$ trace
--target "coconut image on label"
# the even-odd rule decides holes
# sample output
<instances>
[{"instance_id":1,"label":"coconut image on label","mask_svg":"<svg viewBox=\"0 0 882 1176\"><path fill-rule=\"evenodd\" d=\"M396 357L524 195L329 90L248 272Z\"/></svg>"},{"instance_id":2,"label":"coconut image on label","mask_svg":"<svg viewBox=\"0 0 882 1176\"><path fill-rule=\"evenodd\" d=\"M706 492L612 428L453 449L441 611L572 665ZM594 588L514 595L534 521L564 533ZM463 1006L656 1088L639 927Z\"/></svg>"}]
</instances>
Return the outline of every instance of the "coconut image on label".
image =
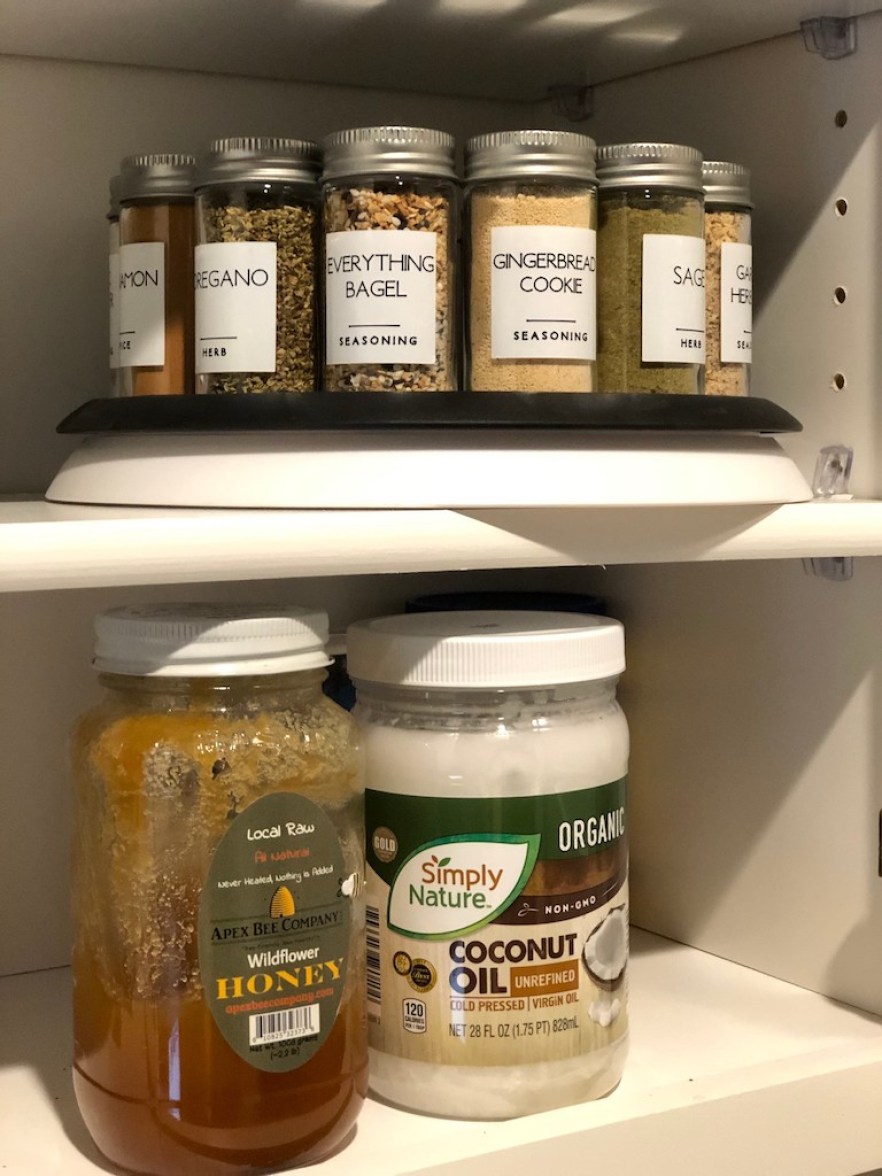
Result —
<instances>
[{"instance_id":1,"label":"coconut image on label","mask_svg":"<svg viewBox=\"0 0 882 1176\"><path fill-rule=\"evenodd\" d=\"M617 1019L622 1007L622 1001L615 995L625 982L628 957L629 934L627 910L623 905L612 909L587 937L582 952L582 962L592 982L601 990L596 999L589 1004L588 1013L592 1021L605 1029Z\"/></svg>"}]
</instances>

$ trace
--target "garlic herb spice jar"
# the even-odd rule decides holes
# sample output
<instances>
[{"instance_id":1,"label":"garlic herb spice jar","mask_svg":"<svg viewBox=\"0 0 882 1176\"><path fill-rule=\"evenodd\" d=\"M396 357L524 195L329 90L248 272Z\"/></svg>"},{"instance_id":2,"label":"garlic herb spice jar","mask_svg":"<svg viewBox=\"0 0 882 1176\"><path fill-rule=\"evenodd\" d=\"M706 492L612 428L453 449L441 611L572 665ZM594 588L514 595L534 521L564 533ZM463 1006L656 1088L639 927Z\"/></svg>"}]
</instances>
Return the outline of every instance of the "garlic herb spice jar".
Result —
<instances>
[{"instance_id":1,"label":"garlic herb spice jar","mask_svg":"<svg viewBox=\"0 0 882 1176\"><path fill-rule=\"evenodd\" d=\"M169 395L191 393L194 389L194 315L193 282L195 158L188 154L135 155L122 160L120 175L119 365L123 370L123 391L133 395Z\"/></svg>"},{"instance_id":2,"label":"garlic herb spice jar","mask_svg":"<svg viewBox=\"0 0 882 1176\"><path fill-rule=\"evenodd\" d=\"M84 1122L105 1157L123 1170L196 1176L250 1172L321 1159L346 1139L365 1096L367 1052L364 1004L363 915L358 898L363 869L363 802L355 725L348 715L322 694L328 622L324 614L293 608L168 605L114 609L96 618L96 659L105 698L78 723L73 742L77 803L74 839L74 1087Z\"/></svg>"},{"instance_id":3,"label":"garlic herb spice jar","mask_svg":"<svg viewBox=\"0 0 882 1176\"><path fill-rule=\"evenodd\" d=\"M469 140L466 149L468 272L468 388L475 391L593 392L596 354L596 201L595 144L588 136L542 129L485 134Z\"/></svg>"},{"instance_id":4,"label":"garlic herb spice jar","mask_svg":"<svg viewBox=\"0 0 882 1176\"><path fill-rule=\"evenodd\" d=\"M697 393L703 390L705 339L703 190L700 153L693 148L672 144L636 143L599 147L597 171L599 186L598 238L598 389L602 392Z\"/></svg>"},{"instance_id":5,"label":"garlic herb spice jar","mask_svg":"<svg viewBox=\"0 0 882 1176\"><path fill-rule=\"evenodd\" d=\"M236 138L215 140L197 175L198 243L196 249L195 279L197 392L205 393L260 393L270 391L304 392L318 388L318 333L316 287L318 249L320 152L317 144L307 140L272 138Z\"/></svg>"},{"instance_id":6,"label":"garlic herb spice jar","mask_svg":"<svg viewBox=\"0 0 882 1176\"><path fill-rule=\"evenodd\" d=\"M457 387L457 305L455 251L458 239L458 190L454 169L454 141L450 135L436 130L396 126L348 129L332 135L324 141L325 321L325 387L330 390L395 391L448 391Z\"/></svg>"},{"instance_id":7,"label":"garlic herb spice jar","mask_svg":"<svg viewBox=\"0 0 882 1176\"><path fill-rule=\"evenodd\" d=\"M601 1096L618 1084L626 1057L628 927L626 781L629 729L615 698L615 683L624 666L623 632L618 621L551 612L485 611L411 614L357 623L348 632L348 667L355 682L366 760L368 1007L372 1088L378 1096L411 1110L472 1119L507 1118Z\"/></svg>"},{"instance_id":8,"label":"garlic herb spice jar","mask_svg":"<svg viewBox=\"0 0 882 1176\"><path fill-rule=\"evenodd\" d=\"M749 394L752 345L752 266L750 176L748 169L739 164L719 161L706 161L703 165L705 205L707 328L707 353L704 391L709 394L738 396Z\"/></svg>"}]
</instances>

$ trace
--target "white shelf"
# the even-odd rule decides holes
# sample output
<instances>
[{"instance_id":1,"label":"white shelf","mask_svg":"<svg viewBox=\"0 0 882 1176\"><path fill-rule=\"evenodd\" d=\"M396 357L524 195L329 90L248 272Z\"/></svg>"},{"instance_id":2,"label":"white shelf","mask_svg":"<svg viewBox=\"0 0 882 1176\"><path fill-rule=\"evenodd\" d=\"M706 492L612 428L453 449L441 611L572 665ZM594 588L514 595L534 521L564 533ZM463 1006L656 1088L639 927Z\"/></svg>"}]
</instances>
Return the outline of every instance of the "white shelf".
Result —
<instances>
[{"instance_id":1,"label":"white shelf","mask_svg":"<svg viewBox=\"0 0 882 1176\"><path fill-rule=\"evenodd\" d=\"M711 1173L715 1176L742 1176L749 1171L777 1176L849 1176L872 1169L882 1156L882 1120L877 1112L882 1079L882 1021L733 964L646 933L634 932L631 990L632 1048L621 1087L606 1099L506 1123L469 1123L416 1116L368 1101L351 1145L319 1167L324 1176L475 1175L491 1171L520 1176L542 1170L615 1171L621 1176ZM70 1082L69 973L62 969L0 980L0 1006L8 1010L0 1045L0 1166L5 1176L83 1176L103 1169L77 1115ZM823 1118L824 1132L803 1131L802 1124Z\"/></svg>"},{"instance_id":2,"label":"white shelf","mask_svg":"<svg viewBox=\"0 0 882 1176\"><path fill-rule=\"evenodd\" d=\"M662 3L547 4L540 0L439 0L433 5L406 0L298 0L288 14L271 0L251 0L247 6L213 0L127 0L125 23L115 20L105 0L77 0L76 5L59 5L52 0L5 0L3 53L168 68L437 93L543 99L550 84L600 82L797 31L801 20L812 15L849 15L873 10L874 4L843 0L739 0L738 4L690 0L666 0Z\"/></svg>"},{"instance_id":3,"label":"white shelf","mask_svg":"<svg viewBox=\"0 0 882 1176\"><path fill-rule=\"evenodd\" d=\"M402 572L636 563L792 558L813 556L882 554L882 502L813 502L772 507L742 506L692 507L445 510L215 510L72 507L35 500L0 500L0 590L9 591Z\"/></svg>"}]
</instances>

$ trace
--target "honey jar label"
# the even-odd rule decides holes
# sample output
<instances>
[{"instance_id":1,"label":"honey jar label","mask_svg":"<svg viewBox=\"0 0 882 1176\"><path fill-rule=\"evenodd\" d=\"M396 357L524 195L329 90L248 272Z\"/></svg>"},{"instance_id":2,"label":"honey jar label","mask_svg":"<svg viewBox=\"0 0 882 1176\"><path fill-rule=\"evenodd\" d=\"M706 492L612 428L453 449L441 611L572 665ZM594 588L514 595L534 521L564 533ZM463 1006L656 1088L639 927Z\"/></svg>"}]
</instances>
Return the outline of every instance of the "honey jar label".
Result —
<instances>
[{"instance_id":1,"label":"honey jar label","mask_svg":"<svg viewBox=\"0 0 882 1176\"><path fill-rule=\"evenodd\" d=\"M214 853L202 894L199 915L199 961L204 998L223 1037L241 1058L259 1070L282 1072L295 1069L311 1059L329 1036L338 1012L346 981L351 916L350 907L357 880L345 874L341 847L331 821L319 807L296 793L277 793L257 800L233 820Z\"/></svg>"},{"instance_id":2,"label":"honey jar label","mask_svg":"<svg viewBox=\"0 0 882 1176\"><path fill-rule=\"evenodd\" d=\"M485 798L446 798L367 791L367 984L370 1042L379 1051L411 1060L458 1065L517 1065L528 1051L533 1060L559 1061L608 1047L628 1030L626 1008L628 933L625 780L592 788L549 795Z\"/></svg>"}]
</instances>

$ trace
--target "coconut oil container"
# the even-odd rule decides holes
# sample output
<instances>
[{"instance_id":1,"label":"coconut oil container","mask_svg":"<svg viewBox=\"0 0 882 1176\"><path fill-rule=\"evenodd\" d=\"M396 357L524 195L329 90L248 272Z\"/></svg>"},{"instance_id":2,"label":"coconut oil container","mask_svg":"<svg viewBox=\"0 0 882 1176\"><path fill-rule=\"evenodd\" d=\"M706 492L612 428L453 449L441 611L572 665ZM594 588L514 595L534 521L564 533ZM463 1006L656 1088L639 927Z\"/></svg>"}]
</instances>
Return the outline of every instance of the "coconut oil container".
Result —
<instances>
[{"instance_id":1,"label":"coconut oil container","mask_svg":"<svg viewBox=\"0 0 882 1176\"><path fill-rule=\"evenodd\" d=\"M619 622L561 612L484 611L410 614L356 623L348 631L348 656L366 755L367 985L372 1090L383 1099L412 1110L468 1119L503 1119L602 1096L619 1082L627 1050L628 870L626 788L629 729L615 698L615 684L624 667L623 631Z\"/></svg>"},{"instance_id":2,"label":"coconut oil container","mask_svg":"<svg viewBox=\"0 0 882 1176\"><path fill-rule=\"evenodd\" d=\"M328 622L323 614L295 608L169 605L114 609L96 618L96 666L100 672L104 699L78 723L73 742L77 802L74 841L74 1088L83 1120L102 1154L120 1169L171 1175L224 1176L322 1159L347 1137L367 1091L363 935L360 901L363 855L362 795L355 729L350 717L322 694Z\"/></svg>"},{"instance_id":3,"label":"coconut oil container","mask_svg":"<svg viewBox=\"0 0 882 1176\"><path fill-rule=\"evenodd\" d=\"M598 388L600 392L698 393L703 391L705 355L705 263L702 155L692 147L660 143L630 143L598 148Z\"/></svg>"}]
</instances>

